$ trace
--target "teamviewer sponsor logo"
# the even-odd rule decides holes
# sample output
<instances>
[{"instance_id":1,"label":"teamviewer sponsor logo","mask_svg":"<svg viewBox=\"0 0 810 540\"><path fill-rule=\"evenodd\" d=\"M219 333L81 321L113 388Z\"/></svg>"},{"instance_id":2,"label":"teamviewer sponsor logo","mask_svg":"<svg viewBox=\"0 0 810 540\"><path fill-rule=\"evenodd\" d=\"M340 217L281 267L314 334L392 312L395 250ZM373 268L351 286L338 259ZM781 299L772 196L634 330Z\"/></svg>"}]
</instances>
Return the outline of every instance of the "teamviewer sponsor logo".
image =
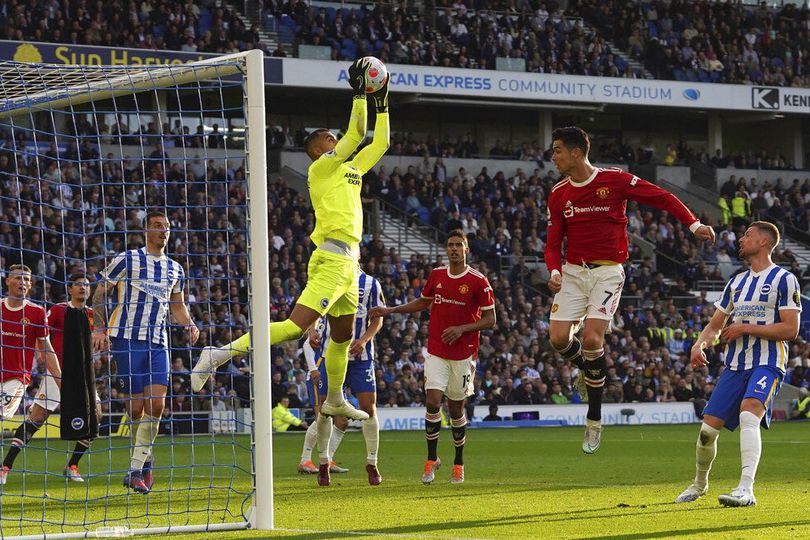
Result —
<instances>
[{"instance_id":1,"label":"teamviewer sponsor logo","mask_svg":"<svg viewBox=\"0 0 810 540\"><path fill-rule=\"evenodd\" d=\"M779 89L775 88L759 87L752 87L752 106L754 109L779 110Z\"/></svg>"}]
</instances>

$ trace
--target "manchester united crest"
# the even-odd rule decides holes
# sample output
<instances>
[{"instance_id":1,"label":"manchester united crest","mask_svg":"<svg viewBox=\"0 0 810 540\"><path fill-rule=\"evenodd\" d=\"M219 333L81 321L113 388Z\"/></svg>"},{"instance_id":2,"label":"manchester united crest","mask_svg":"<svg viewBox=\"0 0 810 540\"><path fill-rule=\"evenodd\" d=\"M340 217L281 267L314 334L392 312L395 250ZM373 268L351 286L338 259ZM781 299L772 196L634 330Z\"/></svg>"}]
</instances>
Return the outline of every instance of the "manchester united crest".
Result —
<instances>
[{"instance_id":1,"label":"manchester united crest","mask_svg":"<svg viewBox=\"0 0 810 540\"><path fill-rule=\"evenodd\" d=\"M24 317L21 320L21 325L24 326L29 325L31 321L28 318Z\"/></svg>"},{"instance_id":2,"label":"manchester united crest","mask_svg":"<svg viewBox=\"0 0 810 540\"><path fill-rule=\"evenodd\" d=\"M600 199L604 199L608 197L609 193L609 188L607 187L601 187L596 190L596 194Z\"/></svg>"},{"instance_id":3,"label":"manchester united crest","mask_svg":"<svg viewBox=\"0 0 810 540\"><path fill-rule=\"evenodd\" d=\"M458 290L460 294L467 294L469 291L469 287L467 284L464 284L460 285Z\"/></svg>"}]
</instances>

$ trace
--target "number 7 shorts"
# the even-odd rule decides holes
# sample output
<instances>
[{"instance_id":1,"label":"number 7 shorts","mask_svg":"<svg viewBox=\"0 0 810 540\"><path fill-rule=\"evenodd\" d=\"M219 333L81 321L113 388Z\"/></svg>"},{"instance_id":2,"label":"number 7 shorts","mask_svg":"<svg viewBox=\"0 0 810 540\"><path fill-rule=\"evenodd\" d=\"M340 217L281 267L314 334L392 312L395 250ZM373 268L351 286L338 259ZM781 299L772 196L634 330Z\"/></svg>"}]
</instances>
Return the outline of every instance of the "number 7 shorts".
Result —
<instances>
[{"instance_id":1,"label":"number 7 shorts","mask_svg":"<svg viewBox=\"0 0 810 540\"><path fill-rule=\"evenodd\" d=\"M442 391L449 400L460 401L474 394L473 380L475 373L475 360L471 357L461 360L449 360L428 353L426 358L424 371L425 381L425 390L433 389Z\"/></svg>"},{"instance_id":2,"label":"number 7 shorts","mask_svg":"<svg viewBox=\"0 0 810 540\"><path fill-rule=\"evenodd\" d=\"M566 263L562 268L562 288L554 297L550 315L550 320L569 321L581 321L584 317L598 319L611 320L618 306L625 279L623 265L608 265L589 268L578 265Z\"/></svg>"}]
</instances>

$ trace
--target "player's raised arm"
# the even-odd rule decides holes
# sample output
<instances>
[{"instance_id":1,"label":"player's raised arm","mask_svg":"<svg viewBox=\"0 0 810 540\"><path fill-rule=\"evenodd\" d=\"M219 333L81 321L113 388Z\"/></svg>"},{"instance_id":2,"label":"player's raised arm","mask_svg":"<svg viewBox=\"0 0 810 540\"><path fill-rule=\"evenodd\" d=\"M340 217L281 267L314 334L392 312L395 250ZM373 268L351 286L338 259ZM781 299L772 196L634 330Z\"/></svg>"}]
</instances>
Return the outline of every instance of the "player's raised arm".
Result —
<instances>
[{"instance_id":1,"label":"player's raised arm","mask_svg":"<svg viewBox=\"0 0 810 540\"><path fill-rule=\"evenodd\" d=\"M376 115L374 135L371 143L360 151L352 162L355 167L365 173L373 167L386 152L390 145L390 125L388 111L388 91L390 76L389 75L380 89L369 95L375 106Z\"/></svg>"},{"instance_id":2,"label":"player's raised arm","mask_svg":"<svg viewBox=\"0 0 810 540\"><path fill-rule=\"evenodd\" d=\"M344 135L336 144L333 150L323 153L316 157L312 156L315 160L310 167L310 172L322 177L331 174L338 166L349 158L356 150L365 137L367 129L367 109L365 87L365 76L368 69L368 63L362 59L357 59L349 69L349 82L354 93L350 118L347 131Z\"/></svg>"},{"instance_id":3,"label":"player's raised arm","mask_svg":"<svg viewBox=\"0 0 810 540\"><path fill-rule=\"evenodd\" d=\"M686 207L684 203L673 194L662 188L628 173L629 181L626 192L627 198L664 210L671 214L689 229L697 238L713 243L715 239L715 232L710 226L702 224L698 218Z\"/></svg>"}]
</instances>

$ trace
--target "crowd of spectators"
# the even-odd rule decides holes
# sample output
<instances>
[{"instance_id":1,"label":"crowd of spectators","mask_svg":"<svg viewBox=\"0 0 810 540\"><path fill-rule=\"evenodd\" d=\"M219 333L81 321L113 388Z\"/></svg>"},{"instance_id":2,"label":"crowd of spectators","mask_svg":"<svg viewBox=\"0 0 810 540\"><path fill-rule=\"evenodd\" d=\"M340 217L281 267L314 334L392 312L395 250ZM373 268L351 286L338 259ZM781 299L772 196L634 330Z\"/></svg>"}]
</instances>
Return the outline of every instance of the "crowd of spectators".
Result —
<instances>
[{"instance_id":1,"label":"crowd of spectators","mask_svg":"<svg viewBox=\"0 0 810 540\"><path fill-rule=\"evenodd\" d=\"M616 2L603 0L575 0L569 3L569 10L582 16L605 37L643 63L656 78L692 81L806 87L810 84L808 52L810 48L810 10L805 6L799 8L793 3L785 3L781 8L771 9L765 1L756 7L737 2L688 1L684 0L665 0Z\"/></svg>"},{"instance_id":2,"label":"crowd of spectators","mask_svg":"<svg viewBox=\"0 0 810 540\"><path fill-rule=\"evenodd\" d=\"M358 8L336 8L312 5L302 0L266 0L262 6L263 17L291 30L299 43L329 46L333 60L349 60L372 53L386 62L462 68L495 69L497 58L521 59L529 72L637 78L644 75L613 50L609 42L641 62L654 77L661 79L810 87L810 10L789 3L778 9L734 3L675 0L616 2L608 0L571 0L563 9L558 1L527 0L504 2L438 1L432 9L401 4L370 3ZM225 53L265 47L260 38L258 20L247 27L240 16L224 4L208 0L148 0L141 2L75 2L11 0L0 9L0 20L5 39L14 40L196 52ZM283 45L267 54L286 56Z\"/></svg>"},{"instance_id":3,"label":"crowd of spectators","mask_svg":"<svg viewBox=\"0 0 810 540\"><path fill-rule=\"evenodd\" d=\"M621 57L615 55L604 39L584 26L580 18L567 17L557 2L520 2L520 7L510 2L488 2L470 6L462 2L438 2L435 13L410 7L376 3L355 9L309 6L299 1L265 1L265 14L281 24L291 23L301 43L331 47L332 60L351 60L371 53L385 62L431 66L489 69L496 69L496 57L525 60L525 70L529 72L570 74L635 78L639 76Z\"/></svg>"},{"instance_id":4,"label":"crowd of spectators","mask_svg":"<svg viewBox=\"0 0 810 540\"><path fill-rule=\"evenodd\" d=\"M103 159L85 139L97 137L83 131L76 134L79 163L61 159L58 176L44 175L66 151L32 152L17 132L0 151L0 254L3 266L22 260L39 276L32 299L51 303L64 299L63 275L84 267L93 282L113 254L140 244L144 208L167 208L174 232L167 252L186 268L189 309L203 333L194 350L188 349L180 332L173 333L172 382L167 415L186 411L233 408L249 404L251 365L246 357L227 364L200 395L188 389L189 369L200 346L225 344L248 330L247 293L246 195L243 168L217 160L184 163L171 159ZM534 167L509 171L485 168L479 171L447 170L440 158L424 157L401 169L376 168L363 179L365 200L378 196L395 205L416 210L413 219L426 219L440 228L463 228L472 242L472 263L490 278L497 301L497 328L482 335L475 403L565 403L580 400L571 383L577 372L551 349L548 339L549 300L541 270L530 263L544 248L548 192L556 180L555 172ZM717 246L698 245L684 227L665 214L631 203L628 208L629 231L655 244L660 253L655 259L645 258L634 248L625 269L627 277L623 302L606 342L609 371L606 402L703 400L710 394L720 370L721 348L710 351L710 368L694 370L688 366L688 347L713 310L707 296L691 294L700 280L724 281L721 263L734 254L734 238L744 225L731 223L724 228ZM314 247L308 238L315 216L306 199L279 178L269 182L271 317L284 320L307 280L307 264ZM378 405L391 407L416 406L425 402L422 388L428 314L387 318L377 340ZM365 270L380 280L388 303L402 304L419 296L429 273L443 258L404 254L370 233L360 249ZM307 404L306 369L298 342L271 348L273 403L286 396L292 408ZM99 393L106 411L121 412L123 405L114 389L115 369L103 355L96 360ZM789 365L805 368L789 372L799 385L810 386L810 348L801 341L793 346ZM761 189L763 200L770 189L774 198L807 196L807 183L800 186ZM505 259L512 265L508 273L501 269Z\"/></svg>"},{"instance_id":5,"label":"crowd of spectators","mask_svg":"<svg viewBox=\"0 0 810 540\"><path fill-rule=\"evenodd\" d=\"M240 17L224 3L218 3L213 0L162 0L93 2L83 0L72 2L25 0L8 0L0 10L0 26L5 40L47 42L98 46L213 53L231 53L264 47L260 40L257 24L248 29Z\"/></svg>"}]
</instances>

